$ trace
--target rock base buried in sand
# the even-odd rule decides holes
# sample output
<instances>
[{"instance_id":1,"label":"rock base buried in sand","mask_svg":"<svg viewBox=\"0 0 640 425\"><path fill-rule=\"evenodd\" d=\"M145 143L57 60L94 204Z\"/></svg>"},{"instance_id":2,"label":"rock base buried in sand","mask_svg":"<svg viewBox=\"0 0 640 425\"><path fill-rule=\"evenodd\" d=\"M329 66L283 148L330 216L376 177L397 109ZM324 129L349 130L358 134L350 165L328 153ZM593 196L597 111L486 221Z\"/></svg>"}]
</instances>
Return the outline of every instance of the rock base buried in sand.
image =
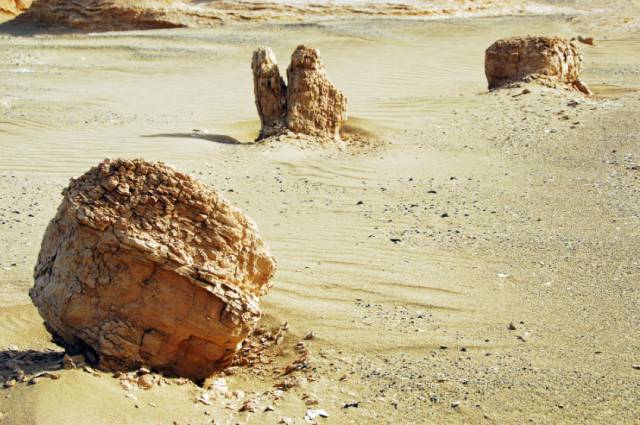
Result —
<instances>
[{"instance_id":1,"label":"rock base buried in sand","mask_svg":"<svg viewBox=\"0 0 640 425\"><path fill-rule=\"evenodd\" d=\"M252 62L256 103L262 126L259 139L281 134L289 130L293 132L325 139L340 140L340 130L346 120L347 108L347 98L329 81L318 50L301 45L294 50L287 72L288 87L284 82L279 73L273 52L268 48L260 48L254 52Z\"/></svg>"},{"instance_id":2,"label":"rock base buried in sand","mask_svg":"<svg viewBox=\"0 0 640 425\"><path fill-rule=\"evenodd\" d=\"M214 370L228 366L243 339L254 329L260 316L259 297L270 287L276 264L252 220L203 184L161 163L150 163L140 160L106 160L74 181L63 193L64 197L55 217L47 227L34 274L35 280L30 296L57 341L71 352L86 352L103 370L128 370L144 365L164 373L198 379L208 376Z\"/></svg>"},{"instance_id":3,"label":"rock base buried in sand","mask_svg":"<svg viewBox=\"0 0 640 425\"><path fill-rule=\"evenodd\" d=\"M582 68L582 55L577 47L568 40L557 37L515 37L498 40L485 51L485 72L490 89L496 89L514 82L532 80L540 80L552 85L559 84L568 85L586 94L591 94L588 88L580 79Z\"/></svg>"}]
</instances>

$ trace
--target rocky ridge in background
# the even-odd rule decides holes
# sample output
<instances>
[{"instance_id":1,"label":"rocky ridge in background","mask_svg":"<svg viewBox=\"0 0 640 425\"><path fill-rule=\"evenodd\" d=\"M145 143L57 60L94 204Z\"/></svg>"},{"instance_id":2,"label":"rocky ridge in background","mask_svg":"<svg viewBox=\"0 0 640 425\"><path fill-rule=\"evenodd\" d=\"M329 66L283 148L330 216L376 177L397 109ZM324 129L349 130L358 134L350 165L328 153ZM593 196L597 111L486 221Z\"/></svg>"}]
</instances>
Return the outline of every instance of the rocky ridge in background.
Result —
<instances>
[{"instance_id":1,"label":"rocky ridge in background","mask_svg":"<svg viewBox=\"0 0 640 425\"><path fill-rule=\"evenodd\" d=\"M328 17L373 17L386 16L411 17L449 16L475 14L480 15L514 13L513 4L514 0L495 0L491 1L465 0L453 4L448 0L439 0L402 4L379 2L350 3L294 2L290 3L271 1L213 1L187 0L183 1L141 0L39 0L15 22L19 24L35 24L46 29L63 28L85 31L106 31L160 28L215 26L225 22L270 21L303 21Z\"/></svg>"}]
</instances>

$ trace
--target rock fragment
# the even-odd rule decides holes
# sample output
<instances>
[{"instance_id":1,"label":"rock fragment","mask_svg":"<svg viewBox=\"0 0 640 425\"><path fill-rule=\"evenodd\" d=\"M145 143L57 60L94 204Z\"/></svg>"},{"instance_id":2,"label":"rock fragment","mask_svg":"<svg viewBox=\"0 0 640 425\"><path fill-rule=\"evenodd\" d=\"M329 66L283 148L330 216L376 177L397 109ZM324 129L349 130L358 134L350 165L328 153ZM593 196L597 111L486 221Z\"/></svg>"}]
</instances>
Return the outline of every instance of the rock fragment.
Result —
<instances>
[{"instance_id":1,"label":"rock fragment","mask_svg":"<svg viewBox=\"0 0 640 425\"><path fill-rule=\"evenodd\" d=\"M275 262L252 220L203 184L161 163L150 163L140 160L106 160L69 184L56 215L47 228L34 274L35 282L30 294L47 327L70 352L81 352L102 370L133 370L143 365L166 374L201 380L215 370L229 365L242 340L254 329L260 316L259 297L269 289L275 269ZM200 220L200 214L207 215L207 220ZM119 183L109 192L115 180Z\"/></svg>"},{"instance_id":2,"label":"rock fragment","mask_svg":"<svg viewBox=\"0 0 640 425\"><path fill-rule=\"evenodd\" d=\"M558 37L543 37L528 36L524 37L513 37L498 40L485 51L485 72L490 90L505 86L518 81L539 80L552 84L558 83L568 85L586 94L591 94L588 88L580 79L583 58L579 49L571 41Z\"/></svg>"}]
</instances>

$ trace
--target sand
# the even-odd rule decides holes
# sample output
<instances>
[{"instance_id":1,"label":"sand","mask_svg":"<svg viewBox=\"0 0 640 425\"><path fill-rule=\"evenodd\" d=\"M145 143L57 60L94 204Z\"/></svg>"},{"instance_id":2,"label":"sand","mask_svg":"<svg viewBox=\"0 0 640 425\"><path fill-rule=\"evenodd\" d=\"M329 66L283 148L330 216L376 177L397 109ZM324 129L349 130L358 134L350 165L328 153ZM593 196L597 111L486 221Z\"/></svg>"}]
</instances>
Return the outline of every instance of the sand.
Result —
<instances>
[{"instance_id":1,"label":"sand","mask_svg":"<svg viewBox=\"0 0 640 425\"><path fill-rule=\"evenodd\" d=\"M640 318L639 177L640 159L640 35L632 22L620 24L638 2L595 2L588 18L581 14L439 20L337 19L305 24L252 23L214 28L78 35L0 36L0 200L0 350L56 350L27 294L44 228L58 206L66 182L107 156L166 161L224 192L225 197L253 217L280 264L273 288L262 304L266 324L290 323L290 333L266 367L245 369L225 378L231 389L263 394L283 379L278 373L297 356L293 346L312 330L316 338L306 342L314 369L311 382L285 392L280 400L264 399L257 413L239 412L240 400L217 400L210 406L195 401L201 390L191 383L126 390L109 374L60 369L60 377L0 390L1 424L206 424L276 424L286 415L302 425L307 408L325 409L330 417L315 422L331 424L516 423L638 423L639 409ZM268 44L283 59L302 41L319 48L331 79L347 94L351 131L376 135L377 142L358 150L289 141L252 144L260 125L253 103L250 58L255 45ZM483 50L499 37L524 34L596 36L596 47L582 46L585 57L585 81L596 94L588 99L576 93L533 86L488 93L483 72ZM304 393L319 403L306 407ZM569 0L553 6L573 7Z\"/></svg>"}]
</instances>

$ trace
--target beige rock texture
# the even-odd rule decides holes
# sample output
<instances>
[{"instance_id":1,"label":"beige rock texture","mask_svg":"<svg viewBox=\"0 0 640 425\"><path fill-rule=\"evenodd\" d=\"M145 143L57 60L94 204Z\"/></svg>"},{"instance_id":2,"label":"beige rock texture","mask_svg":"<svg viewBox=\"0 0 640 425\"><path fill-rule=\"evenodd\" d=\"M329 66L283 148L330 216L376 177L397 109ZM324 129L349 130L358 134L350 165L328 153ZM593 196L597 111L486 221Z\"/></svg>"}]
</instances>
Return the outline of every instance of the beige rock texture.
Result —
<instances>
[{"instance_id":1,"label":"beige rock texture","mask_svg":"<svg viewBox=\"0 0 640 425\"><path fill-rule=\"evenodd\" d=\"M526 80L541 80L550 84L558 83L568 85L586 94L591 94L588 88L580 79L583 57L579 49L571 41L558 37L548 37L526 36L500 39L488 48L485 53L485 72L490 89L495 89L516 82Z\"/></svg>"},{"instance_id":2,"label":"beige rock texture","mask_svg":"<svg viewBox=\"0 0 640 425\"><path fill-rule=\"evenodd\" d=\"M71 352L83 352L98 362L98 367L104 370L128 370L143 365L166 374L201 379L230 364L243 339L254 329L260 316L259 299L271 286L276 264L252 220L208 187L162 163L149 163L142 160L111 160L107 159L71 183L63 193L63 200L55 216L46 229L34 274L35 283L30 296L55 339Z\"/></svg>"},{"instance_id":3,"label":"beige rock texture","mask_svg":"<svg viewBox=\"0 0 640 425\"><path fill-rule=\"evenodd\" d=\"M292 54L291 62L287 70L288 87L287 92L287 127L293 132L316 136L340 139L339 131L346 119L347 109L347 98L329 80L317 49L299 45Z\"/></svg>"},{"instance_id":4,"label":"beige rock texture","mask_svg":"<svg viewBox=\"0 0 640 425\"><path fill-rule=\"evenodd\" d=\"M7 17L13 17L25 11L31 6L32 0L0 0L0 17L4 16Z\"/></svg>"},{"instance_id":5,"label":"beige rock texture","mask_svg":"<svg viewBox=\"0 0 640 425\"><path fill-rule=\"evenodd\" d=\"M287 109L287 87L279 71L275 56L272 50L268 47L258 48L253 54L251 67L253 74L255 102L261 121L261 129L258 139L263 139L271 136L280 134L286 129Z\"/></svg>"}]
</instances>

